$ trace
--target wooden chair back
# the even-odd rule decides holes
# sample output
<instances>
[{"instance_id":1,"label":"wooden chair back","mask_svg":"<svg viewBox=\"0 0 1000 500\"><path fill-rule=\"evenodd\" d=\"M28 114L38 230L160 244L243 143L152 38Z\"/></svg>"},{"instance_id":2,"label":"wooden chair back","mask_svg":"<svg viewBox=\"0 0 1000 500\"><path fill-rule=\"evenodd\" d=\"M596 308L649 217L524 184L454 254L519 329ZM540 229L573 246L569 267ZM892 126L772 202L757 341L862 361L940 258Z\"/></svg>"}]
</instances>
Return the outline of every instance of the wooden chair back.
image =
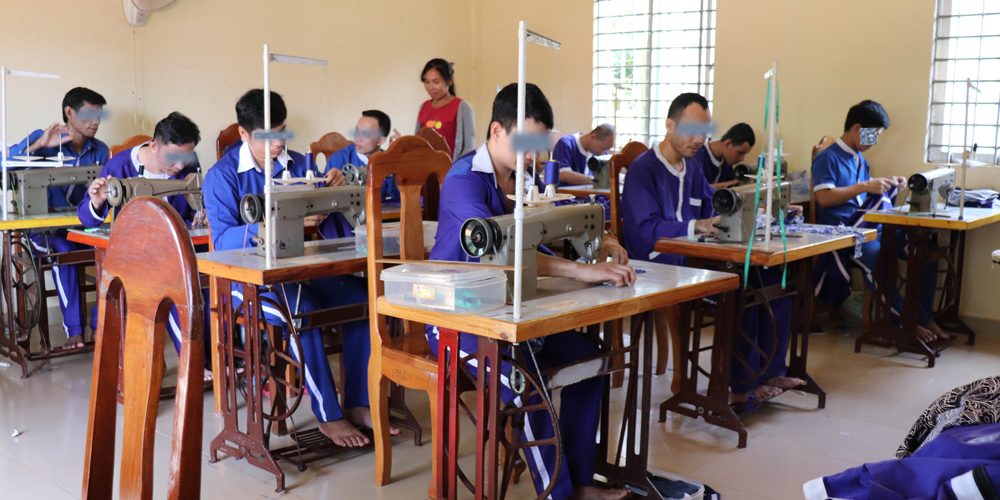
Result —
<instances>
[{"instance_id":1,"label":"wooden chair back","mask_svg":"<svg viewBox=\"0 0 1000 500\"><path fill-rule=\"evenodd\" d=\"M138 134L125 139L121 144L111 146L110 150L110 154L112 157L123 151L145 143L153 139L150 135Z\"/></svg>"},{"instance_id":2,"label":"wooden chair back","mask_svg":"<svg viewBox=\"0 0 1000 500\"><path fill-rule=\"evenodd\" d=\"M333 153L349 145L352 141L348 140L341 134L337 132L328 132L316 141L311 143L309 147L313 163L312 167L316 168L318 155L322 153L326 161ZM325 171L325 160L323 166Z\"/></svg>"},{"instance_id":3,"label":"wooden chair back","mask_svg":"<svg viewBox=\"0 0 1000 500\"><path fill-rule=\"evenodd\" d=\"M609 198L611 217L611 232L620 242L624 243L624 236L623 232L624 228L620 207L621 201L621 189L620 174L623 169L627 169L630 164L640 155L650 149L640 142L632 141L627 144L620 152L612 156L610 161L611 167L610 174L610 194Z\"/></svg>"},{"instance_id":4,"label":"wooden chair back","mask_svg":"<svg viewBox=\"0 0 1000 500\"><path fill-rule=\"evenodd\" d=\"M216 141L217 156L217 160L222 158L228 148L240 140L239 127L237 123L234 123L220 131Z\"/></svg>"},{"instance_id":5,"label":"wooden chair back","mask_svg":"<svg viewBox=\"0 0 1000 500\"><path fill-rule=\"evenodd\" d=\"M817 204L815 196L814 183L811 177L811 164L810 166L809 199L808 209L805 215L808 223L816 223L816 216ZM827 135L822 137L818 143L812 148L811 157L811 161L814 161L819 154L836 142L836 138L832 136Z\"/></svg>"},{"instance_id":6,"label":"wooden chair back","mask_svg":"<svg viewBox=\"0 0 1000 500\"><path fill-rule=\"evenodd\" d=\"M176 306L181 333L181 342L168 488L168 499L200 499L203 402L203 308L194 249L181 218L164 200L152 197L140 197L127 204L117 219L110 236L110 243L104 255L98 285L99 309L84 466L83 499L109 499L113 494L119 354L123 342L125 385L123 448L119 477L119 498L151 499L153 494L153 463L156 420L163 375L163 348L171 304Z\"/></svg>"},{"instance_id":7,"label":"wooden chair back","mask_svg":"<svg viewBox=\"0 0 1000 500\"><path fill-rule=\"evenodd\" d=\"M415 135L426 140L434 150L445 152L450 156L452 153L450 148L446 141L441 134L434 129L429 127L421 127Z\"/></svg>"}]
</instances>

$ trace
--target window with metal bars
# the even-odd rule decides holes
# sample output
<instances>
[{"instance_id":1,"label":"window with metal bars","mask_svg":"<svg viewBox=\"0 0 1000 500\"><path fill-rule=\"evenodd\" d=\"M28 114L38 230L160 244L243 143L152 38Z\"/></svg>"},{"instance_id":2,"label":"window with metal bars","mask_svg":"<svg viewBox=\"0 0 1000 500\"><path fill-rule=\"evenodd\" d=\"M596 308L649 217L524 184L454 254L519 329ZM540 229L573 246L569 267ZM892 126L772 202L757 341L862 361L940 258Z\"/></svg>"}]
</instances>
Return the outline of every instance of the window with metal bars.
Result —
<instances>
[{"instance_id":1,"label":"window with metal bars","mask_svg":"<svg viewBox=\"0 0 1000 500\"><path fill-rule=\"evenodd\" d=\"M593 119L595 124L610 123L616 127L618 146L634 140L649 144L662 139L666 133L667 111L673 98L683 92L698 92L712 102L714 71L716 0L596 0L594 4L594 28Z\"/></svg>"},{"instance_id":2,"label":"window with metal bars","mask_svg":"<svg viewBox=\"0 0 1000 500\"><path fill-rule=\"evenodd\" d=\"M1000 0L938 0L936 16L931 79L932 85L926 144L928 162L959 162L964 145L971 148L974 144L978 147L973 159L996 165L1000 153ZM968 93L970 105L966 106L967 79L980 90Z\"/></svg>"}]
</instances>

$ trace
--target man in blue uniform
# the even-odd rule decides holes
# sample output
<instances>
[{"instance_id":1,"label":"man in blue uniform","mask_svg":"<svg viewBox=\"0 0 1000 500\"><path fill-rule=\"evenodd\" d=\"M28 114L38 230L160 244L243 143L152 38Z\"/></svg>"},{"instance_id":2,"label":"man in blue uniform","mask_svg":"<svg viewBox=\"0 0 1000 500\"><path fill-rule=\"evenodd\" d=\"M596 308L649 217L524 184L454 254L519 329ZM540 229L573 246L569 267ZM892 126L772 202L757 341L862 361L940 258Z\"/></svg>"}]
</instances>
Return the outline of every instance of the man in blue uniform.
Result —
<instances>
[{"instance_id":1,"label":"man in blue uniform","mask_svg":"<svg viewBox=\"0 0 1000 500\"><path fill-rule=\"evenodd\" d=\"M703 147L711 126L707 100L698 94L684 93L674 98L668 111L666 139L635 159L629 167L624 184L622 207L626 245L630 258L680 265L687 261L683 256L657 253L653 247L657 239L715 234L717 230L713 225L718 219L714 214L711 202L714 191L698 163L690 161ZM761 359L760 353L786 353L791 309L790 299L784 298L769 303L775 319L761 306L747 308L740 323L744 334L736 337L734 349L731 402L738 404L762 402L777 396L785 390L805 384L802 379L784 376L787 369L784 355L775 355L771 360ZM749 278L751 286L760 288L776 283L781 276L772 270L753 269Z\"/></svg>"},{"instance_id":2,"label":"man in blue uniform","mask_svg":"<svg viewBox=\"0 0 1000 500\"><path fill-rule=\"evenodd\" d=\"M106 164L109 158L109 150L107 145L95 137L98 130L106 101L104 97L92 90L77 86L66 93L62 102L62 112L64 124L53 124L44 130L34 130L27 139L10 147L8 157L26 155L44 157L56 157L60 153L73 159L67 161L67 166L89 166ZM79 273L77 265L52 266L63 320L62 324L67 336L65 348L83 347L84 318L79 291ZM35 250L45 253L62 253L85 248L67 240L65 230L56 230L49 232L32 234L29 238ZM48 189L48 202L51 211L75 209L87 189L82 186L55 186ZM92 330L96 328L96 314L92 314L90 325Z\"/></svg>"},{"instance_id":3,"label":"man in blue uniform","mask_svg":"<svg viewBox=\"0 0 1000 500\"><path fill-rule=\"evenodd\" d=\"M866 100L851 107L845 121L844 133L836 142L817 155L812 164L813 187L817 206L816 215L818 223L830 225L850 224L860 219L858 212L871 195L880 197L889 190L904 185L905 179L899 176L881 177L871 177L869 164L862 153L868 150L876 144L878 136L889 127L889 117L883 106L876 101ZM842 279L827 279L822 286L849 288L849 275L845 275L848 266L858 266L864 271L866 284L873 287L871 276L876 266L881 247L880 238L863 245L861 258L855 258L852 252L840 252L833 255ZM937 277L937 264L933 263L925 269L918 330L918 336L921 341L928 342L949 338L933 320L933 306ZM824 296L840 296L842 301L846 294L823 290ZM897 296L894 305L895 312L902 311L902 299ZM839 273L827 272L827 277L836 277Z\"/></svg>"},{"instance_id":4,"label":"man in blue uniform","mask_svg":"<svg viewBox=\"0 0 1000 500\"><path fill-rule=\"evenodd\" d=\"M391 129L390 117L381 110L364 110L355 127L353 142L330 155L326 165L326 172L331 172L331 168L341 170L347 163L355 166L366 166L371 155L379 151L389 136ZM394 178L390 177L385 180L382 187L382 202L387 203L400 203L400 196Z\"/></svg>"},{"instance_id":5,"label":"man in blue uniform","mask_svg":"<svg viewBox=\"0 0 1000 500\"><path fill-rule=\"evenodd\" d=\"M92 182L77 207L78 218L85 227L97 227L103 224L108 215L107 184L110 178L125 178L142 177L152 179L180 179L197 171L197 157L193 150L200 140L200 133L196 124L180 112L173 112L156 124L153 140L117 154L103 167L99 178ZM166 199L187 224L191 224L196 214L183 195L172 195ZM176 349L180 353L180 336L176 308L172 307L169 324L168 333ZM207 330L208 308L205 312ZM208 303L207 294L203 299ZM206 356L206 363L211 359Z\"/></svg>"},{"instance_id":6,"label":"man in blue uniform","mask_svg":"<svg viewBox=\"0 0 1000 500\"><path fill-rule=\"evenodd\" d=\"M358 430L358 426L372 426L368 406L367 371L370 349L368 321L353 321L343 326L344 404L339 403L333 376L324 348L321 332L307 324L299 325L302 353L293 350L292 355L304 362L306 383L314 412L323 433L339 446L358 447L366 445L370 440ZM236 112L242 144L229 150L207 173L203 189L204 201L215 249L222 250L252 247L259 230L259 224L245 225L240 218L239 203L244 194L263 194L265 182L263 168L265 152L263 139L254 138L253 134L264 130L264 94L261 89L247 91L236 104ZM279 303L286 304L293 315L318 309L362 303L368 299L364 279L353 276L338 276L276 286L262 293ZM271 155L274 160L274 178L279 178L286 169L294 177L303 177L309 168L304 155L287 149L283 140L271 140ZM282 97L273 91L271 97L272 132L285 131L287 111ZM320 225L320 233L327 238L349 235L350 228L341 226L345 220L327 216ZM284 326L288 321L282 312L268 306L262 306L268 322ZM234 302L238 304L243 298L240 289L233 287ZM327 176L333 184L344 184L343 176Z\"/></svg>"},{"instance_id":7,"label":"man in blue uniform","mask_svg":"<svg viewBox=\"0 0 1000 500\"><path fill-rule=\"evenodd\" d=\"M560 185L578 185L589 184L593 182L593 175L588 166L588 162L592 156L606 154L614 147L615 139L615 131L613 126L609 124L601 124L588 133L578 133L565 135L560 138L553 149L552 159L559 162L561 168L559 177Z\"/></svg>"},{"instance_id":8,"label":"man in blue uniform","mask_svg":"<svg viewBox=\"0 0 1000 500\"><path fill-rule=\"evenodd\" d=\"M468 218L489 217L512 213L514 204L506 196L515 192L516 155L512 139L517 133L517 85L509 84L496 95L486 143L456 161L446 177L441 193L439 225L430 259L458 261L475 260L466 256L460 245L460 228ZM596 462L595 445L603 380L588 379L562 389L559 423L564 451L562 466L551 496L558 499L571 497L616 499L625 497L625 490L601 490L591 485ZM627 286L635 281L634 271L626 265L625 252L612 237L602 241L600 264L587 265L544 254L538 256L538 275L569 277L592 283L611 282L618 286ZM599 348L588 339L572 332L548 336L536 354L541 369L560 365L596 354ZM547 133L553 127L553 113L548 101L537 85L527 84L525 100L525 134ZM554 474L555 456L550 446L527 449L527 460L538 492L547 488ZM541 440L552 436L553 428L545 411L535 411L525 419L524 435L527 440ZM501 395L505 403L519 405L533 403L521 401L509 388L507 377L500 377L504 384ZM477 342L473 336L463 335L460 347L463 356L476 350ZM438 333L436 327L428 326L428 341L433 352L438 350ZM508 365L501 373L509 373ZM613 262L603 262L610 256Z\"/></svg>"},{"instance_id":9,"label":"man in blue uniform","mask_svg":"<svg viewBox=\"0 0 1000 500\"><path fill-rule=\"evenodd\" d=\"M755 144L755 135L752 128L747 123L739 123L734 125L718 140L710 140L699 150L690 163L697 163L704 172L707 179L714 189L720 189L730 187L738 184L734 170L734 166L742 163Z\"/></svg>"}]
</instances>

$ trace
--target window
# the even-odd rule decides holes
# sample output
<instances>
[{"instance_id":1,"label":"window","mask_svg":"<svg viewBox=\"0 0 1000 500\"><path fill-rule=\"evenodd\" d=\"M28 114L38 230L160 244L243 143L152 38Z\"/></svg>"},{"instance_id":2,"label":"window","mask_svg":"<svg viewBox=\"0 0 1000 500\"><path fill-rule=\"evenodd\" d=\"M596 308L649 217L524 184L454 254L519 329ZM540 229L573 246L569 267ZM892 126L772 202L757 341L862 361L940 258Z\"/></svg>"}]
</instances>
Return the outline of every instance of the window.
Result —
<instances>
[{"instance_id":1,"label":"window","mask_svg":"<svg viewBox=\"0 0 1000 500\"><path fill-rule=\"evenodd\" d=\"M594 124L610 123L616 126L619 146L633 139L648 144L665 137L667 111L673 98L683 92L697 92L712 100L714 72L716 0L596 0L594 6L594 69L593 112Z\"/></svg>"},{"instance_id":2,"label":"window","mask_svg":"<svg viewBox=\"0 0 1000 500\"><path fill-rule=\"evenodd\" d=\"M927 162L961 162L966 119L966 80L970 79L980 90L980 94L973 91L969 94L967 145L971 148L973 144L979 145L974 159L990 163L997 163L1000 128L1000 0L938 0L936 18L931 79L931 103L928 119Z\"/></svg>"}]
</instances>

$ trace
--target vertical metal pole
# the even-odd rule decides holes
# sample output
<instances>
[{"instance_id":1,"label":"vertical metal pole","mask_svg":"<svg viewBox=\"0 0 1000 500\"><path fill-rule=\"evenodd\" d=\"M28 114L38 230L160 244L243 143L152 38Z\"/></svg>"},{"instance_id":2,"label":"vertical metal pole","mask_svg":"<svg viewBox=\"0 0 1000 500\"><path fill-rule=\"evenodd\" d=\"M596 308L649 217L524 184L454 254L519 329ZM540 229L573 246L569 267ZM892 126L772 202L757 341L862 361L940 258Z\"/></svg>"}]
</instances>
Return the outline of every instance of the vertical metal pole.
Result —
<instances>
[{"instance_id":1,"label":"vertical metal pole","mask_svg":"<svg viewBox=\"0 0 1000 500\"><path fill-rule=\"evenodd\" d=\"M6 66L0 66L0 106L2 106L2 113L0 117L0 132L3 142L0 146L0 163L2 163L2 215L5 220L8 216L8 210L9 202L8 197L7 154L7 118L6 114L7 108L7 91L6 86L8 71Z\"/></svg>"},{"instance_id":2,"label":"vertical metal pole","mask_svg":"<svg viewBox=\"0 0 1000 500\"><path fill-rule=\"evenodd\" d=\"M968 150L968 138L969 116L970 92L972 87L971 78L967 78L965 113L963 136L962 163L961 168L962 174L962 178L960 194L960 207L959 220L964 220L964 213L966 182L966 178L968 166L968 161L970 153ZM944 200L946 205L948 200Z\"/></svg>"},{"instance_id":3,"label":"vertical metal pole","mask_svg":"<svg viewBox=\"0 0 1000 500\"><path fill-rule=\"evenodd\" d=\"M524 196L524 151L519 148L516 152L516 173L514 218L515 222L514 282L513 287L513 313L514 321L519 321L521 317L523 270L523 240L524 210L523 206ZM522 20L518 25L518 71L517 94L517 134L524 134L525 114L525 98L526 45L527 29L526 22Z\"/></svg>"},{"instance_id":4,"label":"vertical metal pole","mask_svg":"<svg viewBox=\"0 0 1000 500\"><path fill-rule=\"evenodd\" d=\"M265 204L264 220L265 226L264 242L265 246L265 258L268 265L273 264L274 254L274 239L272 206L273 170L273 160L270 153L271 139L266 135L264 140L265 158L264 170L265 182L264 186ZM270 58L269 45L265 43L263 47L263 64L264 82L263 86L264 100L264 132L268 135L271 130L271 111L269 69Z\"/></svg>"},{"instance_id":5,"label":"vertical metal pole","mask_svg":"<svg viewBox=\"0 0 1000 500\"><path fill-rule=\"evenodd\" d=\"M768 83L770 87L769 93L771 97L768 109L768 132L766 186L766 207L767 221L764 232L764 249L769 251L770 239L771 241L770 219L772 212L772 194L774 181L773 174L775 165L776 139L776 122L777 96L776 92L777 70L777 62L775 61L772 66L770 73L770 78Z\"/></svg>"}]
</instances>

